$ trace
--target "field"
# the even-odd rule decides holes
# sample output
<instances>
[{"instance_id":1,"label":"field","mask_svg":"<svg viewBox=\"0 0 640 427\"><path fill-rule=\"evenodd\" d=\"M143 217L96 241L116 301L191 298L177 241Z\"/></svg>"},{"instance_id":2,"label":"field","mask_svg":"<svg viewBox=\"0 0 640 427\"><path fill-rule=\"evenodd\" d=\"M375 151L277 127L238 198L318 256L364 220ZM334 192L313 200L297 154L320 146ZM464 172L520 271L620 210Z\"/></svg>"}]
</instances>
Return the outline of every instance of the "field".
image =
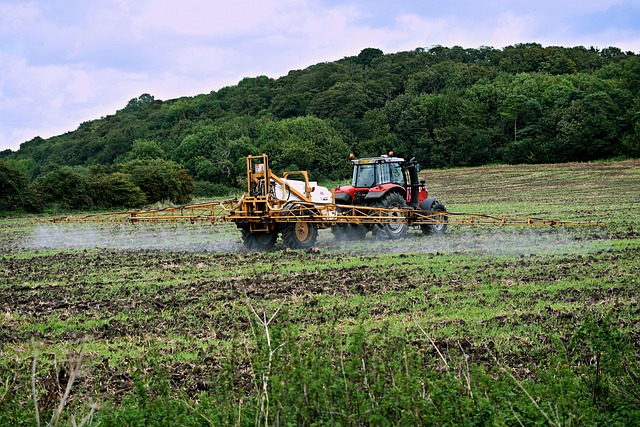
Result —
<instances>
[{"instance_id":1,"label":"field","mask_svg":"<svg viewBox=\"0 0 640 427\"><path fill-rule=\"evenodd\" d=\"M445 236L423 237L417 230L400 242L367 240L356 243L335 243L329 230L322 231L315 249L304 251L245 252L238 231L227 225L141 225L35 224L30 217L0 219L0 425L68 424L133 425L633 425L640 417L640 161L599 163L531 166L502 166L424 172L429 188L451 211L605 222L605 227L545 228L480 228L451 226Z\"/></svg>"}]
</instances>

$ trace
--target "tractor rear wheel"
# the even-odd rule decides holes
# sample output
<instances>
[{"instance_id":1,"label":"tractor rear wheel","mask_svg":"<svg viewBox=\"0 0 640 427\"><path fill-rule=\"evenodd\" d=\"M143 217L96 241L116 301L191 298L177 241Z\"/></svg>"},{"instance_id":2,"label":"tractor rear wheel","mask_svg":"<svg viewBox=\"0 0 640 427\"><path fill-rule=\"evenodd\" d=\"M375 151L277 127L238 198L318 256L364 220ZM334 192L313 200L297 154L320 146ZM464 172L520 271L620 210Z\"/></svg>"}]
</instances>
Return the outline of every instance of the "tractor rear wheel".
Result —
<instances>
[{"instance_id":1,"label":"tractor rear wheel","mask_svg":"<svg viewBox=\"0 0 640 427\"><path fill-rule=\"evenodd\" d=\"M314 223L303 221L287 223L282 229L282 236L283 242L288 249L307 249L312 247L315 245L318 235L318 226ZM284 209L282 215L287 216L309 216L310 212L306 210L302 210L300 206L293 204L287 204Z\"/></svg>"},{"instance_id":2,"label":"tractor rear wheel","mask_svg":"<svg viewBox=\"0 0 640 427\"><path fill-rule=\"evenodd\" d=\"M243 243L246 248L253 251L268 251L272 250L277 240L278 234L277 232L252 232L248 229L243 228L241 231Z\"/></svg>"},{"instance_id":3,"label":"tractor rear wheel","mask_svg":"<svg viewBox=\"0 0 640 427\"><path fill-rule=\"evenodd\" d=\"M292 249L307 249L313 247L316 242L318 234L318 229L316 224L305 222L295 222L286 225L282 232L283 241L286 247Z\"/></svg>"},{"instance_id":4,"label":"tractor rear wheel","mask_svg":"<svg viewBox=\"0 0 640 427\"><path fill-rule=\"evenodd\" d=\"M441 235L445 233L447 228L447 216L443 215L441 218L443 223L424 225L421 226L422 233L425 235ZM432 205L430 211L433 212L442 212L446 213L446 208L441 202L435 201Z\"/></svg>"},{"instance_id":5,"label":"tractor rear wheel","mask_svg":"<svg viewBox=\"0 0 640 427\"><path fill-rule=\"evenodd\" d=\"M374 226L373 231L377 238L395 240L399 239L405 236L409 227L406 222L392 222L390 223L378 224ZM391 209L406 209L407 205L405 200L399 193L389 193L382 198L376 205L375 207ZM386 215L392 217L403 218L406 214L399 212L395 212L391 213L382 213L382 215Z\"/></svg>"}]
</instances>

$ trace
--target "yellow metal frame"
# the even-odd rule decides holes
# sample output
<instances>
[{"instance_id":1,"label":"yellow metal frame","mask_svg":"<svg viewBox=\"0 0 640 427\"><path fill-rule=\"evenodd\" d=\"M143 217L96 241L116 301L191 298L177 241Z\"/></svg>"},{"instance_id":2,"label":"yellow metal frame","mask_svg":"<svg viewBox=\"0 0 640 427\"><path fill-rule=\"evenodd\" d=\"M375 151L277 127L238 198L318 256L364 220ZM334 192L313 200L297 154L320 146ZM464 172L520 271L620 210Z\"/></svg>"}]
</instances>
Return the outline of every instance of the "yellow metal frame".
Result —
<instances>
[{"instance_id":1,"label":"yellow metal frame","mask_svg":"<svg viewBox=\"0 0 640 427\"><path fill-rule=\"evenodd\" d=\"M46 220L50 222L104 222L108 223L171 222L233 222L240 227L248 228L252 232L275 232L279 223L314 223L320 228L327 228L336 225L346 225L407 224L412 226L446 224L461 225L493 225L500 226L511 225L534 226L603 226L601 222L566 221L562 220L461 213L424 211L416 208L394 209L364 206L311 203L311 189L306 171L286 172L281 179L270 170L268 157L265 153L259 156L247 156L247 195L237 199L157 209L107 213L98 213L75 217L63 217ZM274 189L276 182L299 199L294 201L280 200L275 197ZM295 174L303 175L305 185L304 194L286 183L288 177Z\"/></svg>"},{"instance_id":2,"label":"yellow metal frame","mask_svg":"<svg viewBox=\"0 0 640 427\"><path fill-rule=\"evenodd\" d=\"M297 201L286 205L253 198L242 198L238 200L232 200L150 210L90 214L82 216L61 217L45 220L47 222L66 222L135 223L200 222L219 223L224 222L247 223L252 231L272 231L277 223L291 223L300 222L313 223L324 229L336 225L366 225L403 223L414 226L443 224L456 225L492 225L499 226L512 225L535 226L604 226L602 222L584 221L572 221L526 217L517 217L435 211L433 212L416 209L392 209L351 205L317 204Z\"/></svg>"},{"instance_id":3,"label":"yellow metal frame","mask_svg":"<svg viewBox=\"0 0 640 427\"><path fill-rule=\"evenodd\" d=\"M320 204L298 201L284 205L279 201L274 202L260 199L247 197L239 200L231 200L149 210L91 214L80 216L59 217L43 221L56 223L65 222L135 223L200 222L219 223L223 222L246 223L252 231L273 231L276 224L300 222L313 223L324 229L336 225L366 225L404 223L414 226L443 224L456 225L492 225L499 226L512 225L535 226L603 226L602 222L572 221L526 217L518 217L446 212L432 212L415 209L391 209L363 206Z\"/></svg>"},{"instance_id":4,"label":"yellow metal frame","mask_svg":"<svg viewBox=\"0 0 640 427\"><path fill-rule=\"evenodd\" d=\"M224 222L225 218L233 209L238 200L227 200L218 202L209 202L205 203L157 209L104 213L98 213L79 216L60 217L47 220L47 222L90 222L115 223L128 222L132 223L143 222Z\"/></svg>"}]
</instances>

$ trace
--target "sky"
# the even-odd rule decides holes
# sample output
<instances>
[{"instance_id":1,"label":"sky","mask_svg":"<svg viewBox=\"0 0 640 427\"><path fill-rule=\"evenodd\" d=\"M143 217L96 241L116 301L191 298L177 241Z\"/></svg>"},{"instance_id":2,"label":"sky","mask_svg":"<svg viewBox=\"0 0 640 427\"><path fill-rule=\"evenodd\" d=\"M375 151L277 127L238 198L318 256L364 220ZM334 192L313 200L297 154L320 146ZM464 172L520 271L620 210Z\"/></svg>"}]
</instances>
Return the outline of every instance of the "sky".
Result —
<instances>
[{"instance_id":1,"label":"sky","mask_svg":"<svg viewBox=\"0 0 640 427\"><path fill-rule=\"evenodd\" d=\"M373 47L389 53L436 46L475 48L486 46L501 48L518 43L538 42L545 46L617 47L640 54L640 0L246 0L0 0L0 150L17 150L20 144L37 136L45 138L75 130L83 122L113 114L130 100L146 92L162 100L207 93L236 84L245 77L267 76L277 78L297 69L358 54L364 48Z\"/></svg>"}]
</instances>

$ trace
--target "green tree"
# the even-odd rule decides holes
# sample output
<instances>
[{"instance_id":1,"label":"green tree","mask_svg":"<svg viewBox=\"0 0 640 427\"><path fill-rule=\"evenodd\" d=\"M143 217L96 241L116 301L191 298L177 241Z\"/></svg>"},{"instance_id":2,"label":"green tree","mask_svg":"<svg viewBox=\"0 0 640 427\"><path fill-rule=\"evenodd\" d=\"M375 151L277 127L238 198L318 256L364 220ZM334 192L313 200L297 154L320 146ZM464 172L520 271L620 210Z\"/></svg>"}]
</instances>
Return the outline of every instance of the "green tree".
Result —
<instances>
[{"instance_id":1,"label":"green tree","mask_svg":"<svg viewBox=\"0 0 640 427\"><path fill-rule=\"evenodd\" d=\"M138 207L146 203L146 198L144 192L133 181L131 175L126 174L119 172L109 174L97 173L89 173L86 179L87 190L94 206L103 208L120 207L124 207L129 208L134 207Z\"/></svg>"},{"instance_id":2,"label":"green tree","mask_svg":"<svg viewBox=\"0 0 640 427\"><path fill-rule=\"evenodd\" d=\"M480 132L465 124L460 123L436 129L435 134L435 141L440 148L440 161L444 160L448 165L465 166L475 166L482 165L492 160L495 155L491 141L491 134L486 132Z\"/></svg>"},{"instance_id":3,"label":"green tree","mask_svg":"<svg viewBox=\"0 0 640 427\"><path fill-rule=\"evenodd\" d=\"M562 51L556 51L548 56L540 65L540 70L548 73L553 75L570 74L576 73L577 69L576 64L574 60L567 56L566 52Z\"/></svg>"},{"instance_id":4,"label":"green tree","mask_svg":"<svg viewBox=\"0 0 640 427\"><path fill-rule=\"evenodd\" d=\"M265 126L258 140L258 145L262 151L269 154L271 166L274 171L299 170L308 170L314 179L341 178L348 175L348 163L343 160L348 158L349 148L340 135L333 127L330 121L320 119L316 117L307 116L293 119L289 119L271 123Z\"/></svg>"},{"instance_id":5,"label":"green tree","mask_svg":"<svg viewBox=\"0 0 640 427\"><path fill-rule=\"evenodd\" d=\"M272 104L271 102L270 110L277 118L282 119L295 117L304 115L307 109L312 96L310 93L290 93L284 90L274 97Z\"/></svg>"},{"instance_id":6,"label":"green tree","mask_svg":"<svg viewBox=\"0 0 640 427\"><path fill-rule=\"evenodd\" d=\"M412 94L421 94L425 93L436 94L444 90L453 90L460 91L470 87L479 82L484 81L488 81L495 76L495 71L483 65L458 63L448 61L434 65L423 71L414 74L408 77L406 92Z\"/></svg>"},{"instance_id":7,"label":"green tree","mask_svg":"<svg viewBox=\"0 0 640 427\"><path fill-rule=\"evenodd\" d=\"M632 131L625 135L622 141L622 147L624 154L636 158L640 157L640 113L635 118L635 123L634 123Z\"/></svg>"},{"instance_id":8,"label":"green tree","mask_svg":"<svg viewBox=\"0 0 640 427\"><path fill-rule=\"evenodd\" d=\"M198 126L193 130L191 134L184 138L175 151L173 157L176 161L185 166L192 174L196 175L196 164L200 158L211 159L216 148L224 145L223 133L219 126L213 125Z\"/></svg>"},{"instance_id":9,"label":"green tree","mask_svg":"<svg viewBox=\"0 0 640 427\"><path fill-rule=\"evenodd\" d=\"M130 151L126 155L124 161L159 159L165 159L167 155L163 148L156 141L141 139L136 139L133 143Z\"/></svg>"},{"instance_id":10,"label":"green tree","mask_svg":"<svg viewBox=\"0 0 640 427\"><path fill-rule=\"evenodd\" d=\"M1 152L0 156L22 171L30 180L49 172L48 164L87 167L146 159L170 159L184 166L198 181L235 186L244 175L244 156L264 151L283 163L309 164L312 172L335 173L332 159L347 146L362 155L394 151L405 156L419 155L433 166L451 166L488 161L547 162L637 154L637 106L640 95L640 56L614 48L544 46L538 43L524 43L499 49L483 46L477 49L437 46L387 54L376 48L364 48L358 55L312 65L274 80L264 76L243 79L236 85L193 97L187 96L163 102L146 93L132 100L114 114L81 123L77 130L45 139L37 137L22 144L17 153ZM293 120L312 115L326 123L317 130L326 143L297 130L278 136L280 143L266 145L279 119L283 128L295 127Z\"/></svg>"},{"instance_id":11,"label":"green tree","mask_svg":"<svg viewBox=\"0 0 640 427\"><path fill-rule=\"evenodd\" d=\"M505 133L510 134L514 142L523 138L535 136L539 119L542 114L542 108L539 102L534 98L530 98L524 95L513 93L506 97L500 107L498 112L505 122Z\"/></svg>"},{"instance_id":12,"label":"green tree","mask_svg":"<svg viewBox=\"0 0 640 427\"><path fill-rule=\"evenodd\" d=\"M554 161L567 161L576 160L580 161L593 160L610 156L615 153L615 144L618 137L617 118L618 108L609 95L603 92L597 92L588 95L571 103L569 107L563 110L561 118L558 124L558 145L557 152L558 156Z\"/></svg>"},{"instance_id":13,"label":"green tree","mask_svg":"<svg viewBox=\"0 0 640 427\"><path fill-rule=\"evenodd\" d=\"M82 209L87 208L92 204L86 187L85 176L67 165L61 167L57 167L35 180L34 184L37 194L45 205L63 209Z\"/></svg>"},{"instance_id":14,"label":"green tree","mask_svg":"<svg viewBox=\"0 0 640 427\"><path fill-rule=\"evenodd\" d=\"M425 94L414 97L407 97L400 104L389 105L388 110L396 123L391 122L392 130L398 135L398 139L403 142L403 146L394 149L394 151L408 153L404 156L420 155L419 160L426 161L425 166L432 167L453 166L450 162L452 153L448 150L455 146L450 143L450 138L440 138L436 137L437 130L458 125L460 117L459 113L461 105L461 99L457 93L449 92L437 95ZM445 140L449 141L445 146L437 147ZM439 153L436 155L428 154L428 150Z\"/></svg>"},{"instance_id":15,"label":"green tree","mask_svg":"<svg viewBox=\"0 0 640 427\"><path fill-rule=\"evenodd\" d=\"M237 86L227 99L229 104L229 108L235 113L239 115L254 115L268 108L274 95L273 88L273 80L265 76L260 76L253 78L245 78L239 82Z\"/></svg>"},{"instance_id":16,"label":"green tree","mask_svg":"<svg viewBox=\"0 0 640 427\"><path fill-rule=\"evenodd\" d=\"M31 187L26 175L19 170L11 166L6 162L0 159L0 211L15 211L40 212L40 204L35 193Z\"/></svg>"},{"instance_id":17,"label":"green tree","mask_svg":"<svg viewBox=\"0 0 640 427\"><path fill-rule=\"evenodd\" d=\"M235 179L233 168L235 162L231 155L231 150L225 134L225 129L221 126L208 125L198 128L190 135L185 138L175 152L175 158L188 169L191 174L198 180L203 180L221 183L232 183Z\"/></svg>"},{"instance_id":18,"label":"green tree","mask_svg":"<svg viewBox=\"0 0 640 427\"><path fill-rule=\"evenodd\" d=\"M362 117L368 108L369 100L365 87L362 83L348 82L339 82L327 90L316 95L311 101L307 109L307 113L322 118L333 118L337 119L354 118L358 118Z\"/></svg>"},{"instance_id":19,"label":"green tree","mask_svg":"<svg viewBox=\"0 0 640 427\"><path fill-rule=\"evenodd\" d=\"M231 172L231 176L234 180L229 184L244 186L246 179L246 156L258 154L262 151L257 146L255 141L247 136L244 136L239 138L228 141L229 158L232 162L230 166Z\"/></svg>"},{"instance_id":20,"label":"green tree","mask_svg":"<svg viewBox=\"0 0 640 427\"><path fill-rule=\"evenodd\" d=\"M356 146L354 151L357 157L376 156L387 153L392 150L399 154L403 152L404 145L399 141L396 134L392 132L386 112L382 107L377 109L370 110L366 113L363 119L363 125L365 132L365 137Z\"/></svg>"},{"instance_id":21,"label":"green tree","mask_svg":"<svg viewBox=\"0 0 640 427\"><path fill-rule=\"evenodd\" d=\"M500 69L510 73L535 72L539 70L546 57L546 52L540 43L522 43L504 48L499 63Z\"/></svg>"},{"instance_id":22,"label":"green tree","mask_svg":"<svg viewBox=\"0 0 640 427\"><path fill-rule=\"evenodd\" d=\"M148 105L154 102L155 98L151 95L146 92L138 97L130 100L127 104L121 111L126 113L137 112L146 105Z\"/></svg>"},{"instance_id":23,"label":"green tree","mask_svg":"<svg viewBox=\"0 0 640 427\"><path fill-rule=\"evenodd\" d=\"M594 75L598 78L612 83L621 88L629 91L632 96L640 96L640 56L636 56L628 59L610 64L597 71Z\"/></svg>"},{"instance_id":24,"label":"green tree","mask_svg":"<svg viewBox=\"0 0 640 427\"><path fill-rule=\"evenodd\" d=\"M178 164L174 162L160 159L147 160L149 161L137 160L122 164L122 172L130 175L133 182L143 191L148 203L152 203L167 200L177 204L188 203L194 190L195 186L193 179L189 176L188 172Z\"/></svg>"},{"instance_id":25,"label":"green tree","mask_svg":"<svg viewBox=\"0 0 640 427\"><path fill-rule=\"evenodd\" d=\"M382 50L375 48L364 48L358 55L354 60L355 63L366 67L370 66L374 60L383 56Z\"/></svg>"},{"instance_id":26,"label":"green tree","mask_svg":"<svg viewBox=\"0 0 640 427\"><path fill-rule=\"evenodd\" d=\"M326 91L340 81L347 81L348 77L345 65L340 63L331 62L315 64L308 68L301 73L291 73L284 80L291 80L289 83L293 92L308 92L317 93Z\"/></svg>"}]
</instances>

